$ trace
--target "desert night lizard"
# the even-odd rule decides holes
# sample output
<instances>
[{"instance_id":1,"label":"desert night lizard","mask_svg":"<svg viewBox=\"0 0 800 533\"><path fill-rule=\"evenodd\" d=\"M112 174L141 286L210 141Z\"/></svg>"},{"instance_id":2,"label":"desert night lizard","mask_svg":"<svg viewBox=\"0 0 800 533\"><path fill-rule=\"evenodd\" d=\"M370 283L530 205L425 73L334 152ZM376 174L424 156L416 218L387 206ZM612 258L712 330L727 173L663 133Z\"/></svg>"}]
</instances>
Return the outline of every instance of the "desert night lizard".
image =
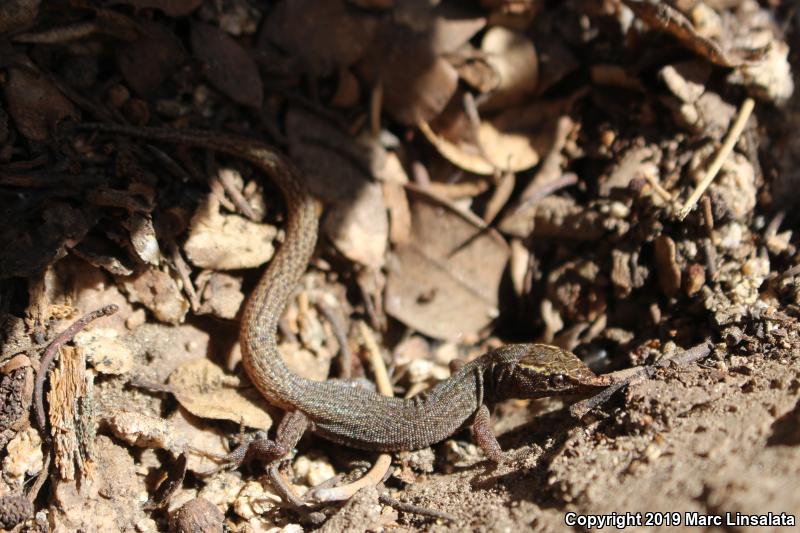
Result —
<instances>
[{"instance_id":1,"label":"desert night lizard","mask_svg":"<svg viewBox=\"0 0 800 533\"><path fill-rule=\"evenodd\" d=\"M108 132L143 139L214 150L248 161L268 175L284 194L287 212L285 240L261 277L245 306L242 317L240 335L244 367L251 381L269 402L287 411L273 440L255 440L238 459L242 461L257 456L267 461L281 459L292 450L303 433L309 429L329 440L359 449L384 452L420 449L443 440L464 426L471 426L474 439L491 461L498 462L503 452L490 429L490 406L499 401L511 398L531 398L592 392L609 384L595 375L573 354L556 347L542 344L511 344L489 352L468 363L426 392L407 399L387 397L361 386L340 380L313 381L298 376L288 369L278 353L276 335L278 321L315 248L318 230L318 205L289 161L265 143L239 136L198 130L136 127L104 124L82 124L80 129Z\"/></svg>"}]
</instances>

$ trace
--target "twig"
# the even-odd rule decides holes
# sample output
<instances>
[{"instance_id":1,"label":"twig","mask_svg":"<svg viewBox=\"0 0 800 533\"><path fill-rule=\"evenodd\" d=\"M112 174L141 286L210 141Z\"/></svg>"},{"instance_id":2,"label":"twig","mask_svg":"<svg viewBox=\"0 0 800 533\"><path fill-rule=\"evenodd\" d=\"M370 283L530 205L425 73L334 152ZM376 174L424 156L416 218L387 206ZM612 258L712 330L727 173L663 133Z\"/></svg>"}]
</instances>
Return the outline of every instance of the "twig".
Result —
<instances>
[{"instance_id":1,"label":"twig","mask_svg":"<svg viewBox=\"0 0 800 533\"><path fill-rule=\"evenodd\" d=\"M350 349L347 337L344 318L340 308L330 305L324 301L324 297L317 300L317 306L328 321L331 327L334 336L339 346L340 367L339 378L347 380L351 378L352 368L352 352Z\"/></svg>"},{"instance_id":2,"label":"twig","mask_svg":"<svg viewBox=\"0 0 800 533\"><path fill-rule=\"evenodd\" d=\"M437 519L442 519L451 522L455 522L456 518L451 514L446 512L419 506L399 501L386 495L381 495L379 498L379 502L403 512L416 514Z\"/></svg>"},{"instance_id":3,"label":"twig","mask_svg":"<svg viewBox=\"0 0 800 533\"><path fill-rule=\"evenodd\" d=\"M183 288L189 299L191 307L194 312L198 312L201 304L193 283L190 276L191 270L181 254L177 245L173 239L170 239L167 246L171 261L183 284Z\"/></svg>"},{"instance_id":4,"label":"twig","mask_svg":"<svg viewBox=\"0 0 800 533\"><path fill-rule=\"evenodd\" d=\"M231 173L218 169L214 176L220 183L232 202L241 213L250 220L258 222L259 218L245 198L240 189L234 183L233 177Z\"/></svg>"},{"instance_id":5,"label":"twig","mask_svg":"<svg viewBox=\"0 0 800 533\"><path fill-rule=\"evenodd\" d=\"M358 321L358 327L367 349L369 362L373 370L377 389L384 396L393 397L393 390L388 375L385 364L381 355L380 349L372 333L364 321Z\"/></svg>"},{"instance_id":6,"label":"twig","mask_svg":"<svg viewBox=\"0 0 800 533\"><path fill-rule=\"evenodd\" d=\"M672 195L656 180L654 176L649 173L644 173L644 178L657 194L664 200L670 203L673 199Z\"/></svg>"},{"instance_id":7,"label":"twig","mask_svg":"<svg viewBox=\"0 0 800 533\"><path fill-rule=\"evenodd\" d=\"M675 356L661 361L653 365L632 368L600 376L610 382L609 386L594 396L577 402L570 407L570 414L576 418L583 418L590 410L607 401L616 391L629 384L640 379L653 376L658 368L662 368L670 364L685 365L707 356L711 351L711 343L706 341Z\"/></svg>"},{"instance_id":8,"label":"twig","mask_svg":"<svg viewBox=\"0 0 800 533\"><path fill-rule=\"evenodd\" d=\"M522 202L513 209L513 214L517 214L525 209L537 204L546 197L563 188L574 185L578 182L578 178L576 174L572 173L565 173L558 178L543 184L535 188L529 189L529 193Z\"/></svg>"},{"instance_id":9,"label":"twig","mask_svg":"<svg viewBox=\"0 0 800 533\"><path fill-rule=\"evenodd\" d=\"M753 98L747 98L743 103L736 118L723 143L711 164L695 190L688 199L678 215L679 220L683 220L692 210L702 195L716 176L725 160L731 152L735 144L738 140L754 108L755 104Z\"/></svg>"},{"instance_id":10,"label":"twig","mask_svg":"<svg viewBox=\"0 0 800 533\"><path fill-rule=\"evenodd\" d=\"M119 308L116 304L111 304L89 313L79 319L56 337L50 344L45 351L41 359L39 369L36 375L34 393L34 405L37 422L43 434L43 438L47 439L47 424L44 406L43 395L44 383L49 367L57 354L60 347L73 339L75 335L83 329L90 323L99 318L111 315L117 312Z\"/></svg>"},{"instance_id":11,"label":"twig","mask_svg":"<svg viewBox=\"0 0 800 533\"><path fill-rule=\"evenodd\" d=\"M370 129L373 139L379 139L381 126L380 121L381 112L383 105L384 93L382 80L379 80L374 87L370 97Z\"/></svg>"}]
</instances>

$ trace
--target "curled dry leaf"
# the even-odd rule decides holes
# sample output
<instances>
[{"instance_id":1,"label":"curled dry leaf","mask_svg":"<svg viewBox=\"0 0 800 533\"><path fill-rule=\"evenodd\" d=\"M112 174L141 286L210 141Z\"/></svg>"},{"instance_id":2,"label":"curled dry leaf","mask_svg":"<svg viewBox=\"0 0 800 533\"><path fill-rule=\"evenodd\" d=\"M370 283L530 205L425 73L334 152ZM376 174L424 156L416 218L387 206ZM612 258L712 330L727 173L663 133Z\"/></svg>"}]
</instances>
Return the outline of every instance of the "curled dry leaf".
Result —
<instances>
[{"instance_id":1,"label":"curled dry leaf","mask_svg":"<svg viewBox=\"0 0 800 533\"><path fill-rule=\"evenodd\" d=\"M130 240L133 250L142 261L151 265L157 265L161 258L161 254L157 239L155 228L151 217L142 215L138 213L133 213L129 218L128 223L130 235Z\"/></svg>"},{"instance_id":2,"label":"curled dry leaf","mask_svg":"<svg viewBox=\"0 0 800 533\"><path fill-rule=\"evenodd\" d=\"M539 160L538 136L527 132L504 131L496 124L490 121L486 121L481 123L478 129L478 141L480 146L488 159L496 169L511 173L526 170L538 164Z\"/></svg>"},{"instance_id":3,"label":"curled dry leaf","mask_svg":"<svg viewBox=\"0 0 800 533\"><path fill-rule=\"evenodd\" d=\"M228 270L258 267L268 261L274 253L272 242L277 234L276 228L270 225L256 223L237 215L220 214L219 203L211 194L205 202L199 206L191 221L191 228L184 248L191 262L197 266L214 270Z\"/></svg>"},{"instance_id":4,"label":"curled dry leaf","mask_svg":"<svg viewBox=\"0 0 800 533\"><path fill-rule=\"evenodd\" d=\"M416 330L436 338L451 340L458 340L487 326L497 315L499 286L509 255L508 245L493 229L487 229L477 217L463 213L421 193L412 193L412 234L409 242L397 248L394 259L390 260L386 291L386 308L388 313Z\"/></svg>"},{"instance_id":5,"label":"curled dry leaf","mask_svg":"<svg viewBox=\"0 0 800 533\"><path fill-rule=\"evenodd\" d=\"M461 148L443 137L438 136L430 127L426 122L422 121L418 123L419 129L443 157L460 168L469 172L482 175L492 175L495 171L495 167L482 155L478 153L472 153Z\"/></svg>"},{"instance_id":6,"label":"curled dry leaf","mask_svg":"<svg viewBox=\"0 0 800 533\"><path fill-rule=\"evenodd\" d=\"M486 26L487 20L485 15L468 4L460 2L442 2L436 5L431 15L424 16L424 21L430 25L430 45L433 51L439 54L447 54L455 51L469 41L478 32ZM432 1L429 5L435 5Z\"/></svg>"},{"instance_id":7,"label":"curled dry leaf","mask_svg":"<svg viewBox=\"0 0 800 533\"><path fill-rule=\"evenodd\" d=\"M624 0L625 4L633 11L635 15L653 29L664 31L672 35L684 46L714 64L724 67L735 67L742 64L743 60L722 49L716 42L701 35L694 27L691 21L684 16L681 12L667 4L660 2L656 3L640 0Z\"/></svg>"},{"instance_id":8,"label":"curled dry leaf","mask_svg":"<svg viewBox=\"0 0 800 533\"><path fill-rule=\"evenodd\" d=\"M539 155L547 145L542 131L527 131L506 126L508 122L508 114L504 115L493 120L483 121L478 127L477 146L466 144L457 144L435 133L425 121L418 124L420 130L441 155L456 166L472 173L487 176L495 174L497 171L518 172L529 169L539 163Z\"/></svg>"},{"instance_id":9,"label":"curled dry leaf","mask_svg":"<svg viewBox=\"0 0 800 533\"><path fill-rule=\"evenodd\" d=\"M383 105L387 113L400 123L407 125L416 125L420 120L428 122L440 114L455 93L458 85L458 73L452 65L442 57L434 54L430 47L429 38L427 34L418 34L405 27L390 25L379 33L379 38L366 59L360 64L362 75L374 85L380 84L383 90Z\"/></svg>"},{"instance_id":10,"label":"curled dry leaf","mask_svg":"<svg viewBox=\"0 0 800 533\"><path fill-rule=\"evenodd\" d=\"M191 29L192 48L195 55L204 61L207 67L206 74L213 85L237 103L254 108L260 109L263 101L263 85L257 65L248 52L226 33L218 28L194 20Z\"/></svg>"},{"instance_id":11,"label":"curled dry leaf","mask_svg":"<svg viewBox=\"0 0 800 533\"><path fill-rule=\"evenodd\" d=\"M481 106L482 110L505 109L519 103L536 91L538 83L538 58L534 44L527 36L500 26L495 26L488 30L484 36L481 46L482 51L486 54L488 64L497 72L499 83L495 89Z\"/></svg>"},{"instance_id":12,"label":"curled dry leaf","mask_svg":"<svg viewBox=\"0 0 800 533\"><path fill-rule=\"evenodd\" d=\"M134 271L130 265L124 263L119 258L112 255L118 251L109 240L99 236L89 235L71 250L73 254L92 266L102 268L112 274L119 276L130 276Z\"/></svg>"},{"instance_id":13,"label":"curled dry leaf","mask_svg":"<svg viewBox=\"0 0 800 533\"><path fill-rule=\"evenodd\" d=\"M221 368L204 358L203 358L185 363L179 367L170 375L169 384L173 393L182 406L194 415L203 418L228 420L254 428L266 430L271 426L272 420L267 412L268 406L258 391L252 387L245 388L238 376L226 374Z\"/></svg>"}]
</instances>

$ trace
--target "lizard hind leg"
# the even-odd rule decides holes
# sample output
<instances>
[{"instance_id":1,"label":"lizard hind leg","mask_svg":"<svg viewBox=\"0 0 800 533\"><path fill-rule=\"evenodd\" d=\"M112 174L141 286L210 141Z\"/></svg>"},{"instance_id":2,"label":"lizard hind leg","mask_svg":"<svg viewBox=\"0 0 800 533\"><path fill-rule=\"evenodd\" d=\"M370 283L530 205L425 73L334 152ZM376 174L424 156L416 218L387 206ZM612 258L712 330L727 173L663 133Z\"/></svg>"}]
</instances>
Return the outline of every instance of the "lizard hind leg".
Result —
<instances>
[{"instance_id":1,"label":"lizard hind leg","mask_svg":"<svg viewBox=\"0 0 800 533\"><path fill-rule=\"evenodd\" d=\"M225 457L226 462L237 467L256 459L268 464L281 460L290 454L297 444L309 425L309 419L300 411L290 411L285 414L278 427L276 436L274 440L264 437L259 437L242 444L235 449Z\"/></svg>"}]
</instances>

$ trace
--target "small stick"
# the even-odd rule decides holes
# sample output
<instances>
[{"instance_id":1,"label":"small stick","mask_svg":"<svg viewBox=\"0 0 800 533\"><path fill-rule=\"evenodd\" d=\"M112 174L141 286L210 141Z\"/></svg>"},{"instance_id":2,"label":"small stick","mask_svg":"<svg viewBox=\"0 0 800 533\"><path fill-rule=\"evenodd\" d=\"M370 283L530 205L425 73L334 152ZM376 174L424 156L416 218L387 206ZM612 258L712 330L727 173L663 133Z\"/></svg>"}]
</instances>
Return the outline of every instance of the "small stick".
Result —
<instances>
[{"instance_id":1,"label":"small stick","mask_svg":"<svg viewBox=\"0 0 800 533\"><path fill-rule=\"evenodd\" d=\"M644 173L644 178L657 194L659 196L664 200L670 203L673 199L672 195L657 181L655 177L648 173Z\"/></svg>"},{"instance_id":2,"label":"small stick","mask_svg":"<svg viewBox=\"0 0 800 533\"><path fill-rule=\"evenodd\" d=\"M362 336L367 349L369 362L373 369L377 390L384 396L393 397L393 390L388 375L385 364L381 355L380 349L374 337L364 321L359 320L358 323L359 331Z\"/></svg>"},{"instance_id":3,"label":"small stick","mask_svg":"<svg viewBox=\"0 0 800 533\"><path fill-rule=\"evenodd\" d=\"M319 298L316 305L328 321L331 327L334 336L339 346L340 369L339 378L347 380L351 378L352 370L352 353L350 349L346 332L345 321L340 308L328 304L323 298Z\"/></svg>"},{"instance_id":4,"label":"small stick","mask_svg":"<svg viewBox=\"0 0 800 533\"><path fill-rule=\"evenodd\" d=\"M753 99L748 97L743 103L734 122L717 154L703 177L697 187L678 214L678 219L683 220L692 210L700 198L717 174L725 160L731 152L735 144L738 140L754 108L755 103Z\"/></svg>"},{"instance_id":5,"label":"small stick","mask_svg":"<svg viewBox=\"0 0 800 533\"><path fill-rule=\"evenodd\" d=\"M386 495L381 495L379 498L379 502L403 512L416 514L437 519L442 519L452 523L456 521L456 518L452 515L446 512L419 506L399 501Z\"/></svg>"},{"instance_id":6,"label":"small stick","mask_svg":"<svg viewBox=\"0 0 800 533\"><path fill-rule=\"evenodd\" d=\"M703 196L701 201L703 210L703 215L704 223L706 227L709 238L713 236L714 224L714 219L713 215L711 202L708 196Z\"/></svg>"},{"instance_id":7,"label":"small stick","mask_svg":"<svg viewBox=\"0 0 800 533\"><path fill-rule=\"evenodd\" d=\"M599 377L610 382L609 386L594 396L577 402L570 407L570 414L576 418L583 418L590 410L607 401L616 391L629 384L640 379L653 376L658 368L662 368L670 364L685 365L707 356L711 351L711 343L707 341L670 358L662 360L653 365L631 368Z\"/></svg>"},{"instance_id":8,"label":"small stick","mask_svg":"<svg viewBox=\"0 0 800 533\"><path fill-rule=\"evenodd\" d=\"M380 135L381 125L380 120L381 112L383 105L384 93L383 82L382 80L378 80L370 96L370 130L373 138L378 139Z\"/></svg>"},{"instance_id":9,"label":"small stick","mask_svg":"<svg viewBox=\"0 0 800 533\"><path fill-rule=\"evenodd\" d=\"M87 314L71 325L56 337L46 349L41 359L39 369L36 375L34 393L34 404L37 421L45 439L47 438L46 430L47 424L44 406L43 395L44 383L49 367L53 361L60 347L73 339L76 334L82 330L90 323L99 318L111 315L117 312L119 308L116 304L111 304Z\"/></svg>"}]
</instances>

